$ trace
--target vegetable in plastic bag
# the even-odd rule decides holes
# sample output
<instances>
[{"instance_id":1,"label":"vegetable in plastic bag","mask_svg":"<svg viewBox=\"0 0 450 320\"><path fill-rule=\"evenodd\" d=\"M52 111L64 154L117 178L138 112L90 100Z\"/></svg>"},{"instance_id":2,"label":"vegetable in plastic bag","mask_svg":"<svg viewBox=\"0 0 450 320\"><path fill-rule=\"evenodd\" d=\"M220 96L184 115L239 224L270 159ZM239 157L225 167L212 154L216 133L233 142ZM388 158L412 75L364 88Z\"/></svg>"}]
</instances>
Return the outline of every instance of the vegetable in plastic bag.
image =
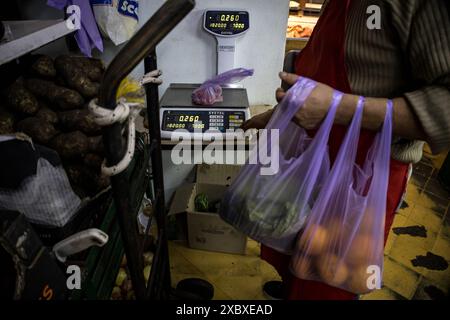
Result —
<instances>
[{"instance_id":1,"label":"vegetable in plastic bag","mask_svg":"<svg viewBox=\"0 0 450 320\"><path fill-rule=\"evenodd\" d=\"M305 130L292 122L292 118L305 101L316 86L315 82L306 78L299 78L276 109L266 128L270 132L266 135L260 134L259 148L253 149L250 154L250 159L257 159L257 165L247 162L225 194L220 210L221 217L236 228L255 240L280 252L291 254L295 246L295 240L306 219L330 169L330 163L327 142L334 120L334 116L338 105L342 98L342 93L336 91L333 95L333 100L326 118L314 138L310 138ZM264 167L257 154L270 154L273 161L279 161L279 170L271 175L262 175L261 172ZM279 134L279 150L272 150L271 136L272 132L268 129L276 129Z\"/></svg>"},{"instance_id":2,"label":"vegetable in plastic bag","mask_svg":"<svg viewBox=\"0 0 450 320\"><path fill-rule=\"evenodd\" d=\"M370 292L380 286L383 266L384 230L387 190L389 175L392 122L392 101L389 102L383 127L376 137L362 168L355 163L364 101L361 97L357 109L332 169L303 228L298 237L296 249L291 262L291 270L297 278L323 282L329 285L359 294Z\"/></svg>"},{"instance_id":3,"label":"vegetable in plastic bag","mask_svg":"<svg viewBox=\"0 0 450 320\"><path fill-rule=\"evenodd\" d=\"M221 86L238 82L244 79L245 77L252 76L254 72L253 69L236 68L220 74L213 78L204 82L203 84L192 93L192 99L193 103L200 105L211 105L217 102L223 101L222 90Z\"/></svg>"}]
</instances>

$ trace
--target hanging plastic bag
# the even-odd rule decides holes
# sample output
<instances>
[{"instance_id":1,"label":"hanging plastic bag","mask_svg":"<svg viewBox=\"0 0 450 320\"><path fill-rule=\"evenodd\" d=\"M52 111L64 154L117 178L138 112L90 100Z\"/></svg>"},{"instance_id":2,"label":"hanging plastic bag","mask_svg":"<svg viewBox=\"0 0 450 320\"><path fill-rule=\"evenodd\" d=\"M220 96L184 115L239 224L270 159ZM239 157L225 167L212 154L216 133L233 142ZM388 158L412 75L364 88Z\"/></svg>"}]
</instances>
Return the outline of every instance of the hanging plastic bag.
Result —
<instances>
[{"instance_id":1,"label":"hanging plastic bag","mask_svg":"<svg viewBox=\"0 0 450 320\"><path fill-rule=\"evenodd\" d=\"M289 254L294 249L296 237L310 211L315 198L330 170L330 164L327 145L336 110L342 98L342 93L336 91L327 116L313 140L308 136L305 130L295 124L291 120L299 108L305 101L317 84L308 78L300 78L287 93L284 99L278 106L267 126L268 135L261 134L259 146L260 150L252 150L249 159L256 157L255 153L271 155L271 159L275 159L279 162L278 172L271 175L260 175L264 167L259 160L255 164L247 163L241 170L237 178L227 191L223 200L220 214L223 219L253 239L279 251ZM276 145L272 146L270 134L270 129L279 129L279 153Z\"/></svg>"},{"instance_id":2,"label":"hanging plastic bag","mask_svg":"<svg viewBox=\"0 0 450 320\"><path fill-rule=\"evenodd\" d=\"M103 36L112 40L112 41L116 46L130 39L134 34L137 28L138 22L138 8L139 4L137 0L90 0L92 5L96 21Z\"/></svg>"},{"instance_id":3,"label":"hanging plastic bag","mask_svg":"<svg viewBox=\"0 0 450 320\"><path fill-rule=\"evenodd\" d=\"M192 96L192 100L194 104L203 105L212 105L216 102L223 102L222 91L221 86L238 82L249 76L253 76L254 69L236 68L223 73L218 75L211 79L204 82L200 87L193 91Z\"/></svg>"},{"instance_id":4,"label":"hanging plastic bag","mask_svg":"<svg viewBox=\"0 0 450 320\"><path fill-rule=\"evenodd\" d=\"M80 20L80 29L76 31L75 36L78 46L83 54L89 57L92 57L91 50L96 48L103 53L103 42L99 31L89 2L84 0L47 0L47 5L60 10L66 10L66 8L70 9L69 11L72 18L76 18ZM78 8L78 10L71 8L73 6Z\"/></svg>"},{"instance_id":5,"label":"hanging plastic bag","mask_svg":"<svg viewBox=\"0 0 450 320\"><path fill-rule=\"evenodd\" d=\"M291 270L295 276L304 279L319 281L358 294L366 293L380 286L383 264L384 228L390 157L392 126L392 100L388 103L385 121L381 131L377 135L367 155L363 168L355 164L364 99L360 98L357 109L332 169L310 214L298 238L296 249L291 262Z\"/></svg>"}]
</instances>

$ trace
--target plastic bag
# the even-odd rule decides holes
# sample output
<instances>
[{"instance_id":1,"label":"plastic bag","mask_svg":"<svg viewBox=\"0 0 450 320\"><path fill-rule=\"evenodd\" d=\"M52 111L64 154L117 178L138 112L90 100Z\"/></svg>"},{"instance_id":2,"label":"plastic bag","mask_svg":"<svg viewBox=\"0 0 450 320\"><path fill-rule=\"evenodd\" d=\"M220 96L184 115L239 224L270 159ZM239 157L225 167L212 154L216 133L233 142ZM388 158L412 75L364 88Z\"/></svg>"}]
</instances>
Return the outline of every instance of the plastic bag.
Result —
<instances>
[{"instance_id":1,"label":"plastic bag","mask_svg":"<svg viewBox=\"0 0 450 320\"><path fill-rule=\"evenodd\" d=\"M78 46L83 54L89 57L92 57L91 50L96 48L103 53L103 42L99 31L89 2L84 0L47 0L47 5L64 11L69 8L69 15L73 18L79 15L80 29L76 31L75 36ZM76 6L78 10L71 9L71 6Z\"/></svg>"},{"instance_id":2,"label":"plastic bag","mask_svg":"<svg viewBox=\"0 0 450 320\"><path fill-rule=\"evenodd\" d=\"M222 91L221 86L238 82L242 80L246 77L253 75L254 69L236 68L220 74L213 78L204 82L200 87L193 91L192 96L192 100L194 104L203 105L212 105L216 102L223 102Z\"/></svg>"},{"instance_id":3,"label":"plastic bag","mask_svg":"<svg viewBox=\"0 0 450 320\"><path fill-rule=\"evenodd\" d=\"M143 105L145 104L145 91L141 84L136 80L130 77L125 77L121 82L118 89L117 88L116 99L118 100L122 98L128 102L139 103Z\"/></svg>"},{"instance_id":4,"label":"plastic bag","mask_svg":"<svg viewBox=\"0 0 450 320\"><path fill-rule=\"evenodd\" d=\"M96 21L103 36L111 39L114 44L118 45L130 39L135 33L138 23L138 8L139 4L137 0L90 0L92 5Z\"/></svg>"},{"instance_id":5,"label":"plastic bag","mask_svg":"<svg viewBox=\"0 0 450 320\"><path fill-rule=\"evenodd\" d=\"M2 171L1 176L5 178L0 189L0 209L18 211L22 213L33 223L53 227L63 227L75 215L81 204L80 198L73 192L65 171L60 164L59 157L55 151L38 145L33 145L27 141L21 141L12 137L0 136L0 142L3 151L10 150L2 155ZM24 160L22 164L14 164L21 156ZM21 172L15 172L22 168Z\"/></svg>"},{"instance_id":6,"label":"plastic bag","mask_svg":"<svg viewBox=\"0 0 450 320\"><path fill-rule=\"evenodd\" d=\"M296 277L323 282L335 287L359 294L365 293L380 287L383 263L384 229L387 191L389 172L392 125L392 101L389 101L384 124L382 130L377 135L367 155L363 168L355 164L364 99L360 98L357 109L332 169L310 214L298 238L296 249L291 262L291 270Z\"/></svg>"},{"instance_id":7,"label":"plastic bag","mask_svg":"<svg viewBox=\"0 0 450 320\"><path fill-rule=\"evenodd\" d=\"M259 161L255 164L247 163L241 170L238 176L225 194L220 213L223 219L250 237L274 249L288 254L293 251L296 237L310 211L315 198L330 170L330 163L327 144L337 107L342 98L342 93L335 91L333 97L333 101L327 116L314 138L310 138L304 129L294 124L291 120L299 108L305 101L317 84L308 78L300 78L288 92L277 108L265 129L279 129L279 151L272 149L270 135L261 135L260 151L252 150L249 158L256 157L255 152L261 154L270 154L274 151L279 163L278 172L272 175L261 175L261 169L265 166Z\"/></svg>"}]
</instances>

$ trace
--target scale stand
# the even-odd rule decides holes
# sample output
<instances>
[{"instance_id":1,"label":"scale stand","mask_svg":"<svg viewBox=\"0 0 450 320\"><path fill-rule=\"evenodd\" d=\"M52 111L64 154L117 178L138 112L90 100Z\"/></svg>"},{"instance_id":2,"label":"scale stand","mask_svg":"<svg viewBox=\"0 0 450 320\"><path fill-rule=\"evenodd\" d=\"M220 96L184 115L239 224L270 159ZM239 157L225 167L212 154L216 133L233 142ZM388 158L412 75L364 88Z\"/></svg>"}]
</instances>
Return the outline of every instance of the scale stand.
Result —
<instances>
[{"instance_id":1,"label":"scale stand","mask_svg":"<svg viewBox=\"0 0 450 320\"><path fill-rule=\"evenodd\" d=\"M214 36L217 42L217 75L235 68L235 51L237 38L242 36L250 27L249 12L242 10L218 9L209 9L205 11L203 21L203 27L206 31Z\"/></svg>"}]
</instances>

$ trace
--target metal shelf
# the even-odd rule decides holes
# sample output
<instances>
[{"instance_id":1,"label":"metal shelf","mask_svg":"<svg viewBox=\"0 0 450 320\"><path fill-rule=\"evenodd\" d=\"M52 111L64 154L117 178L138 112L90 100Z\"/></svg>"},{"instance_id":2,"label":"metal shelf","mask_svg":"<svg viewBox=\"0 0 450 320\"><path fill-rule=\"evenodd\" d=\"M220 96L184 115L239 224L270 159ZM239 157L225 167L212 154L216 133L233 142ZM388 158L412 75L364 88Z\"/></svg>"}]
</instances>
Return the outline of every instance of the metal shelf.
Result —
<instances>
[{"instance_id":1,"label":"metal shelf","mask_svg":"<svg viewBox=\"0 0 450 320\"><path fill-rule=\"evenodd\" d=\"M6 42L0 43L0 65L11 61L21 56L69 34L77 30L75 29L70 29L67 25L65 20L59 19L61 20L36 20L14 21L3 21L5 28L5 34Z\"/></svg>"}]
</instances>

